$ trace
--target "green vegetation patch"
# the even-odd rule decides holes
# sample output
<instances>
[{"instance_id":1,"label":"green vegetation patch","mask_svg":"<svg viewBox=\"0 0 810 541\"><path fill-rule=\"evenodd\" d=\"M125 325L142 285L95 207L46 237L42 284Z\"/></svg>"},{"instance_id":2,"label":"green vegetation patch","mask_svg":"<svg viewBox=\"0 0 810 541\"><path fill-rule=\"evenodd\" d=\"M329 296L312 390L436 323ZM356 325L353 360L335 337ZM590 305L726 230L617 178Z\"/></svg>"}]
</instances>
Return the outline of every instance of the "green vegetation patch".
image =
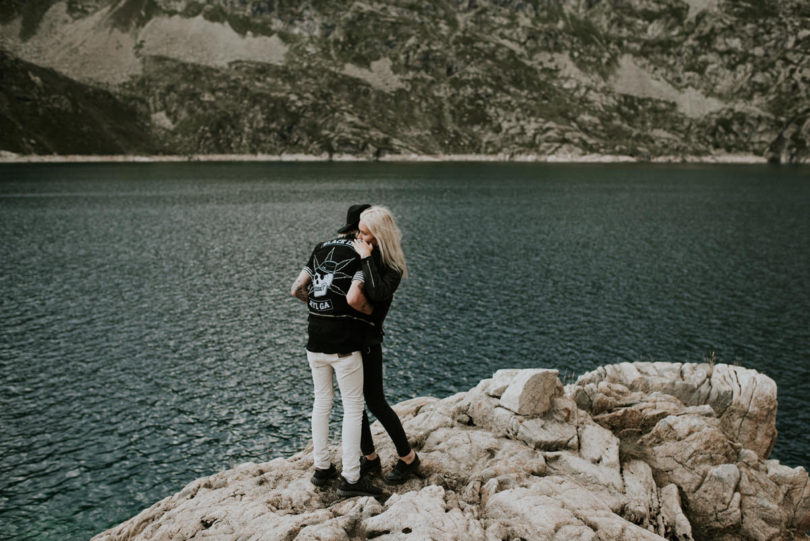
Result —
<instances>
[{"instance_id":1,"label":"green vegetation patch","mask_svg":"<svg viewBox=\"0 0 810 541\"><path fill-rule=\"evenodd\" d=\"M527 0L526 4L530 7L533 12L533 15L541 21L546 23L558 21L564 17L564 11L561 2L554 0Z\"/></svg>"},{"instance_id":2,"label":"green vegetation patch","mask_svg":"<svg viewBox=\"0 0 810 541\"><path fill-rule=\"evenodd\" d=\"M34 36L44 15L57 0L0 0L0 21L6 23L22 15L22 24L20 34L21 40L27 40Z\"/></svg>"},{"instance_id":3,"label":"green vegetation patch","mask_svg":"<svg viewBox=\"0 0 810 541\"><path fill-rule=\"evenodd\" d=\"M28 3L24 0L4 0L0 2L0 24L6 24L10 22L20 15L23 7Z\"/></svg>"},{"instance_id":4,"label":"green vegetation patch","mask_svg":"<svg viewBox=\"0 0 810 541\"><path fill-rule=\"evenodd\" d=\"M346 19L338 23L341 31L331 34L329 45L334 52L336 60L368 68L371 62L382 57L395 56L397 52L411 37L420 36L421 41L430 43L429 29L407 21L380 16L379 14L367 11L357 11L346 15Z\"/></svg>"},{"instance_id":5,"label":"green vegetation patch","mask_svg":"<svg viewBox=\"0 0 810 541\"><path fill-rule=\"evenodd\" d=\"M760 22L764 19L776 17L779 15L778 3L771 0L737 0L728 3L728 9L738 17L745 20L750 20L754 22Z\"/></svg>"},{"instance_id":6,"label":"green vegetation patch","mask_svg":"<svg viewBox=\"0 0 810 541\"><path fill-rule=\"evenodd\" d=\"M586 18L580 18L573 15L569 15L565 19L567 31L585 45L598 45L604 41L601 31L593 22Z\"/></svg>"},{"instance_id":7,"label":"green vegetation patch","mask_svg":"<svg viewBox=\"0 0 810 541\"><path fill-rule=\"evenodd\" d=\"M181 15L188 18L196 17L201 15L205 20L216 23L223 24L227 24L236 32L243 36L250 32L255 35L262 35L269 36L275 33L272 28L272 21L268 16L262 15L257 15L249 16L227 9L220 5L214 4L207 4L202 2L190 1L185 7Z\"/></svg>"},{"instance_id":8,"label":"green vegetation patch","mask_svg":"<svg viewBox=\"0 0 810 541\"><path fill-rule=\"evenodd\" d=\"M117 9L111 15L111 19L115 27L124 32L126 32L134 28L143 26L150 20L162 11L153 0L128 0L118 5Z\"/></svg>"}]
</instances>

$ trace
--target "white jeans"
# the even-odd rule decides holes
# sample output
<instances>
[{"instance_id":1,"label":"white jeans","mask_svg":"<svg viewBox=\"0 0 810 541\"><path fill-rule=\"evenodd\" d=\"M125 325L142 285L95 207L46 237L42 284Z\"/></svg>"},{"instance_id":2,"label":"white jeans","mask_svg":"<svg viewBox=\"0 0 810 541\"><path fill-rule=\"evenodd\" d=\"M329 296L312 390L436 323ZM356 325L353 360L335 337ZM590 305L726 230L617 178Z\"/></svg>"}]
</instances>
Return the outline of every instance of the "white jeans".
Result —
<instances>
[{"instance_id":1,"label":"white jeans","mask_svg":"<svg viewBox=\"0 0 810 541\"><path fill-rule=\"evenodd\" d=\"M344 409L342 428L342 476L350 483L358 482L360 475L360 462L361 451L360 447L362 414L364 409L362 356L359 350L345 356L307 351L307 357L311 368L314 387L314 402L312 414L312 432L314 451L313 456L315 468L326 469L331 465L328 446L329 418L333 401L333 373L336 375Z\"/></svg>"}]
</instances>

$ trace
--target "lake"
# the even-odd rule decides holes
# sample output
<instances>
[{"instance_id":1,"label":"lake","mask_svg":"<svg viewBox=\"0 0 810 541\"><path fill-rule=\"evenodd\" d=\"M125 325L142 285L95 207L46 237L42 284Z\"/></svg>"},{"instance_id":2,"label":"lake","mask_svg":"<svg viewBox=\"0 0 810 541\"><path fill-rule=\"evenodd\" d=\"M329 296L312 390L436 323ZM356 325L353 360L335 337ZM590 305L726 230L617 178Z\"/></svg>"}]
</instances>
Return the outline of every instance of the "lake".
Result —
<instances>
[{"instance_id":1,"label":"lake","mask_svg":"<svg viewBox=\"0 0 810 541\"><path fill-rule=\"evenodd\" d=\"M312 388L305 354L306 310L288 291L315 243L336 233L350 204L368 202L391 207L403 232L410 277L400 286L387 321L384 354L386 390L391 403L419 396L445 397L469 389L501 367L558 369L565 383L600 365L626 361L719 362L754 368L775 379L779 389L778 438L772 457L790 466L808 466L810 407L805 388L810 380L810 179L809 167L701 165L572 165L481 163L219 163L0 164L0 318L0 517L5 535L17 539L86 539L130 517L196 479L246 461L261 462L300 451L308 442ZM340 410L335 404L332 435L336 438Z\"/></svg>"}]
</instances>

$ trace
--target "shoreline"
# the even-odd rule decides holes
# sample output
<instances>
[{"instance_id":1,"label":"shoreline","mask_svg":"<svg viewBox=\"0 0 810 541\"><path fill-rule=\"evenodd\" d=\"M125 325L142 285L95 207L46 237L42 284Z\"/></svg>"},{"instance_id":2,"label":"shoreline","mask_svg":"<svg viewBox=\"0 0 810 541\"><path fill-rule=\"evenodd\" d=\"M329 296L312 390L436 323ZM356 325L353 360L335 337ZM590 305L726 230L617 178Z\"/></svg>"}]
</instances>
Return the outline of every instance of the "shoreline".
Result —
<instances>
[{"instance_id":1,"label":"shoreline","mask_svg":"<svg viewBox=\"0 0 810 541\"><path fill-rule=\"evenodd\" d=\"M407 154L385 155L377 158L343 154L338 155L280 154L217 154L183 155L23 155L0 150L0 164L35 163L171 163L194 162L283 162L296 163L319 162L364 162L371 163L380 162L425 163L470 162L573 164L601 164L624 163L655 164L711 164L762 165L770 163L764 157L745 154L720 154L708 156L660 156L647 159L636 158L631 156L590 154L584 155L564 154L542 155L527 154L521 155L498 154L494 155L470 154L449 154L429 155Z\"/></svg>"}]
</instances>

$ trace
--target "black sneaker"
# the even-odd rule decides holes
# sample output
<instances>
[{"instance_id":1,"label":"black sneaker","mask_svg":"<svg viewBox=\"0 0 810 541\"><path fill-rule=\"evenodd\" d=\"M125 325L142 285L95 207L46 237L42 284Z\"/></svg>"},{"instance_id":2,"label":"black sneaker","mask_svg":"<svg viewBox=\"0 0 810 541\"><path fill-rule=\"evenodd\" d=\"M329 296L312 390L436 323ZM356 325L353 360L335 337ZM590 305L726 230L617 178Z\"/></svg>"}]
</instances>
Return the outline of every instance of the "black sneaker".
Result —
<instances>
[{"instance_id":1,"label":"black sneaker","mask_svg":"<svg viewBox=\"0 0 810 541\"><path fill-rule=\"evenodd\" d=\"M382 471L380 458L379 456L373 460L368 460L365 456L361 456L360 461L360 474L362 478L368 475L380 475Z\"/></svg>"},{"instance_id":2,"label":"black sneaker","mask_svg":"<svg viewBox=\"0 0 810 541\"><path fill-rule=\"evenodd\" d=\"M416 472L420 464L420 459L416 454L414 460L410 465L400 459L391 471L384 476L385 481L390 484L400 484L407 480L410 476Z\"/></svg>"},{"instance_id":3,"label":"black sneaker","mask_svg":"<svg viewBox=\"0 0 810 541\"><path fill-rule=\"evenodd\" d=\"M369 480L362 477L355 483L349 483L342 476L336 493L341 497L370 496L372 497L381 496L383 492L381 489L373 485Z\"/></svg>"},{"instance_id":4,"label":"black sneaker","mask_svg":"<svg viewBox=\"0 0 810 541\"><path fill-rule=\"evenodd\" d=\"M320 469L316 468L311 480L312 483L317 486L322 486L326 484L331 480L337 478L338 473L334 465L331 463L328 469Z\"/></svg>"}]
</instances>

